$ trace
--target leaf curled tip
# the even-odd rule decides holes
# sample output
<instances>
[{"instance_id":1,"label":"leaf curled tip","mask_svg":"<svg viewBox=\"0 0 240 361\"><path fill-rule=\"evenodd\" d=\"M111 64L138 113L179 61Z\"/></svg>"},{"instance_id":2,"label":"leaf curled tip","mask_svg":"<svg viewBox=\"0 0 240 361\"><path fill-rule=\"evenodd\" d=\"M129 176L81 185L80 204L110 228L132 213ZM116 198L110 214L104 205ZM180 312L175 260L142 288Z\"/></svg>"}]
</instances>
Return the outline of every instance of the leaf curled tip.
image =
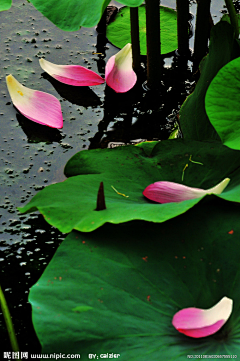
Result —
<instances>
[{"instance_id":1,"label":"leaf curled tip","mask_svg":"<svg viewBox=\"0 0 240 361\"><path fill-rule=\"evenodd\" d=\"M226 323L230 316L232 312L233 300L227 297L223 297L217 304L212 307L208 309L201 309L192 307L183 309L178 312L173 316L172 323L175 328L180 332L190 337L196 338L200 338L209 336L215 333Z\"/></svg>"},{"instance_id":2,"label":"leaf curled tip","mask_svg":"<svg viewBox=\"0 0 240 361\"><path fill-rule=\"evenodd\" d=\"M104 189L103 182L101 182L99 188L97 198L97 206L95 210L98 211L105 210L106 208L104 192Z\"/></svg>"}]
</instances>

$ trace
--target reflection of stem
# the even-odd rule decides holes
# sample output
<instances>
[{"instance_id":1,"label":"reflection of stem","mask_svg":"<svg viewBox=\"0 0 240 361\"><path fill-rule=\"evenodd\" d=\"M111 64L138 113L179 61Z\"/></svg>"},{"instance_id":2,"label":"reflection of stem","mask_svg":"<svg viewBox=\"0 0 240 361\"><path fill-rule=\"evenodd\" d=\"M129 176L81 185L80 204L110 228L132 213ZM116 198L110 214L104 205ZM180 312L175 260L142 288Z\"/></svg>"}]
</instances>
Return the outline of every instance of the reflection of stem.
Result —
<instances>
[{"instance_id":1,"label":"reflection of stem","mask_svg":"<svg viewBox=\"0 0 240 361\"><path fill-rule=\"evenodd\" d=\"M1 286L0 287L0 301L1 307L6 325L10 341L12 349L14 352L18 352L19 350L19 348L15 332L11 317L7 304L6 300L2 291Z\"/></svg>"},{"instance_id":2,"label":"reflection of stem","mask_svg":"<svg viewBox=\"0 0 240 361\"><path fill-rule=\"evenodd\" d=\"M98 54L97 66L99 74L104 74L105 72L105 61L104 59L106 55L105 50L106 41L106 37L105 34L98 34L97 37L96 50L96 54Z\"/></svg>"},{"instance_id":3,"label":"reflection of stem","mask_svg":"<svg viewBox=\"0 0 240 361\"><path fill-rule=\"evenodd\" d=\"M235 33L235 38L238 39L239 35L238 19L236 13L232 0L225 0L226 6L228 10L230 18L231 24L233 26Z\"/></svg>"},{"instance_id":4,"label":"reflection of stem","mask_svg":"<svg viewBox=\"0 0 240 361\"><path fill-rule=\"evenodd\" d=\"M153 89L160 89L161 73L162 73L161 68L162 68L161 61L161 56L160 33L160 13L159 0L146 0L146 24L147 46L147 84L148 88Z\"/></svg>"},{"instance_id":5,"label":"reflection of stem","mask_svg":"<svg viewBox=\"0 0 240 361\"><path fill-rule=\"evenodd\" d=\"M107 12L107 8L106 8L103 13L101 18L97 26L97 29L95 29L99 32L97 33L101 33L105 35L106 33L106 22Z\"/></svg>"},{"instance_id":6,"label":"reflection of stem","mask_svg":"<svg viewBox=\"0 0 240 361\"><path fill-rule=\"evenodd\" d=\"M135 72L138 72L140 69L140 48L139 29L139 25L138 8L136 7L130 7L130 11L131 29L131 40L132 44L133 64L133 68Z\"/></svg>"},{"instance_id":7,"label":"reflection of stem","mask_svg":"<svg viewBox=\"0 0 240 361\"><path fill-rule=\"evenodd\" d=\"M181 55L185 56L189 55L189 37L188 30L189 10L189 1L187 0L177 0L177 15L178 35L178 51L179 55Z\"/></svg>"},{"instance_id":8,"label":"reflection of stem","mask_svg":"<svg viewBox=\"0 0 240 361\"><path fill-rule=\"evenodd\" d=\"M207 51L208 42L209 34L209 20L208 22L210 12L210 8L211 0L198 0L197 10L196 21L195 40L194 43L194 70L196 70L202 58L206 55Z\"/></svg>"}]
</instances>

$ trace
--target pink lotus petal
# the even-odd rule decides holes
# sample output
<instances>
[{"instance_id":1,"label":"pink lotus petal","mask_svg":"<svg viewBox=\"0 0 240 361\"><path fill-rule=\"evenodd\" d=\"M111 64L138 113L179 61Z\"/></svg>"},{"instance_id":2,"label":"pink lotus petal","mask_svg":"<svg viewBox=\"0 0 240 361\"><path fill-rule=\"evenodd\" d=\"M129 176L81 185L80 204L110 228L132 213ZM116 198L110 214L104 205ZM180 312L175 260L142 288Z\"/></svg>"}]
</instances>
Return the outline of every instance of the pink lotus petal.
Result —
<instances>
[{"instance_id":1,"label":"pink lotus petal","mask_svg":"<svg viewBox=\"0 0 240 361\"><path fill-rule=\"evenodd\" d=\"M135 84L137 80L137 77L135 73L132 68L132 49L131 44L128 44L123 48L115 55L110 58L106 64L105 75L107 85L118 93L122 93L126 92L132 88Z\"/></svg>"},{"instance_id":2,"label":"pink lotus petal","mask_svg":"<svg viewBox=\"0 0 240 361\"><path fill-rule=\"evenodd\" d=\"M180 184L166 181L162 181L156 182L147 186L143 192L143 195L147 198L153 201L160 203L164 203L179 202L183 201L202 197L208 194L221 194L228 184L230 180L229 178L225 178L224 180L214 187L207 190L196 188L190 187Z\"/></svg>"},{"instance_id":3,"label":"pink lotus petal","mask_svg":"<svg viewBox=\"0 0 240 361\"><path fill-rule=\"evenodd\" d=\"M217 332L226 322L230 316L232 311L233 301L227 297L223 297L216 305L211 308L206 310L202 309L194 308L188 308L181 310L174 315L172 322L173 325L179 332L191 337L197 338L204 337L211 335Z\"/></svg>"},{"instance_id":4,"label":"pink lotus petal","mask_svg":"<svg viewBox=\"0 0 240 361\"><path fill-rule=\"evenodd\" d=\"M78 86L92 86L101 84L106 81L98 74L91 70L78 65L57 65L45 60L46 59L40 59L39 61L41 68L51 76L57 80L61 82L69 85Z\"/></svg>"},{"instance_id":5,"label":"pink lotus petal","mask_svg":"<svg viewBox=\"0 0 240 361\"><path fill-rule=\"evenodd\" d=\"M10 96L15 107L27 118L33 121L50 127L59 129L63 127L63 121L60 103L57 98L50 94L43 92L35 90L30 89L20 84L12 75L8 75L6 78L7 85Z\"/></svg>"}]
</instances>

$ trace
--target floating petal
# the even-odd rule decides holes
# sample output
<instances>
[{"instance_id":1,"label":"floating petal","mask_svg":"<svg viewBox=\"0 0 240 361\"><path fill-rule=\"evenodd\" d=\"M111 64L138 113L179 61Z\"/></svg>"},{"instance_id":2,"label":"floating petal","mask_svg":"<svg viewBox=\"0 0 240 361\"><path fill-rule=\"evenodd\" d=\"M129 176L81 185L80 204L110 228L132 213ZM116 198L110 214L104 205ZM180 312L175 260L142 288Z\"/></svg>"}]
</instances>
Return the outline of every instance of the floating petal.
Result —
<instances>
[{"instance_id":1,"label":"floating petal","mask_svg":"<svg viewBox=\"0 0 240 361\"><path fill-rule=\"evenodd\" d=\"M44 71L57 80L61 82L69 85L78 86L92 86L101 84L106 81L99 75L93 71L84 67L77 65L57 65L45 60L41 58L39 61L41 67Z\"/></svg>"},{"instance_id":2,"label":"floating petal","mask_svg":"<svg viewBox=\"0 0 240 361\"><path fill-rule=\"evenodd\" d=\"M27 118L33 121L50 127L59 129L63 127L63 120L60 103L57 98L50 94L43 92L35 90L30 89L24 86L17 81L12 75L8 75L6 78L7 85L10 96L15 107Z\"/></svg>"},{"instance_id":3,"label":"floating petal","mask_svg":"<svg viewBox=\"0 0 240 361\"><path fill-rule=\"evenodd\" d=\"M230 316L232 311L233 301L227 297L223 297L216 305L211 308L206 310L202 309L194 308L188 308L181 310L174 315L172 322L173 325L179 332L191 337L198 338L205 337L213 334L217 332L226 322Z\"/></svg>"},{"instance_id":4,"label":"floating petal","mask_svg":"<svg viewBox=\"0 0 240 361\"><path fill-rule=\"evenodd\" d=\"M179 202L183 201L202 197L208 194L221 194L222 192L227 186L230 180L229 178L225 178L224 180L214 187L209 189L205 190L198 188L189 187L184 185L172 182L164 181L156 182L150 185L143 191L143 195L147 198L153 201L160 203L164 203Z\"/></svg>"},{"instance_id":5,"label":"floating petal","mask_svg":"<svg viewBox=\"0 0 240 361\"><path fill-rule=\"evenodd\" d=\"M122 93L126 92L132 88L135 84L137 80L137 77L135 73L132 68L132 47L130 43L129 43L116 54L109 59L106 65L105 73L106 83L110 87L118 93Z\"/></svg>"}]
</instances>

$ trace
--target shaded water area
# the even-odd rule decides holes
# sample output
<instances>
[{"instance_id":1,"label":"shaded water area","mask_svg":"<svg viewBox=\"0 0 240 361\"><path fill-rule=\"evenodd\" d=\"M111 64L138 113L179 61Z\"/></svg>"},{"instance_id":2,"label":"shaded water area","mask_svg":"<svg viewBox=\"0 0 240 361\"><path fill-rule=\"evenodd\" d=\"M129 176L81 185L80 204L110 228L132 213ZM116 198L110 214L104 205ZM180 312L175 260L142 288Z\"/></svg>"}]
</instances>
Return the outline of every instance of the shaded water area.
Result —
<instances>
[{"instance_id":1,"label":"shaded water area","mask_svg":"<svg viewBox=\"0 0 240 361\"><path fill-rule=\"evenodd\" d=\"M35 10L33 6L25 0L14 0L10 11L0 13L1 22L0 29L0 60L1 64L0 85L0 123L1 127L0 142L0 268L1 275L0 284L5 294L13 319L21 351L40 352L40 346L31 324L31 308L27 301L29 289L39 278L58 246L65 236L46 223L40 214L20 215L16 208L26 203L44 186L65 180L63 172L64 166L71 156L83 149L114 146L120 143L133 143L142 139L147 140L167 139L172 131L180 106L192 89L193 83L190 79L190 70L185 73L178 72L178 60L175 56L166 60L163 77L162 92L154 97L143 91L142 83L145 79L144 70L135 88L126 94L116 94L104 84L93 87L73 87L61 84L48 76L39 66L39 59L43 57L56 64L76 64L84 66L104 76L105 62L118 50L109 43L105 45L101 36L97 34L95 28L83 28L76 32L70 33L61 31ZM5 78L7 74L12 74L21 83L30 88L50 93L57 97L61 103L64 123L63 130L57 130L34 123L22 116L13 106L6 87ZM0 314L0 352L11 350L2 314ZM214 23L220 18L224 0L214 0L212 6L212 12ZM161 1L163 5L175 7L175 0ZM196 4L192 4L191 13L195 14Z\"/></svg>"}]
</instances>

